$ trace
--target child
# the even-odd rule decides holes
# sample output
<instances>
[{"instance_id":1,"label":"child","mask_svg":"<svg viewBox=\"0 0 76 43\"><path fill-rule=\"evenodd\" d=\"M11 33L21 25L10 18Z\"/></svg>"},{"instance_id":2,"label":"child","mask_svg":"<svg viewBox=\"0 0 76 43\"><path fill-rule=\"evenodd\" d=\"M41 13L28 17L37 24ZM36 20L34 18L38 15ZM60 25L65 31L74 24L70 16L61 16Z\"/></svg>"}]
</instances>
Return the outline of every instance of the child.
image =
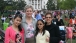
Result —
<instances>
[{"instance_id":1,"label":"child","mask_svg":"<svg viewBox=\"0 0 76 43\"><path fill-rule=\"evenodd\" d=\"M67 40L70 39L70 43L72 43L72 41L73 31L72 33L73 28L70 23L69 23L67 27L66 26L67 32Z\"/></svg>"},{"instance_id":2,"label":"child","mask_svg":"<svg viewBox=\"0 0 76 43\"><path fill-rule=\"evenodd\" d=\"M37 21L36 30L36 35L35 33L36 39L36 43L49 43L49 39L50 35L48 31L46 29L45 31L44 25L44 21L43 20L39 20Z\"/></svg>"},{"instance_id":3,"label":"child","mask_svg":"<svg viewBox=\"0 0 76 43\"><path fill-rule=\"evenodd\" d=\"M20 39L16 40L16 35L18 34L21 38L20 42L18 43L22 42L20 43L24 43L24 31L21 26L20 23L21 25L22 15L20 14L16 14L14 18L13 19L13 24L6 29L5 36L5 42L3 43L16 43L16 41L20 41L18 40Z\"/></svg>"}]
</instances>

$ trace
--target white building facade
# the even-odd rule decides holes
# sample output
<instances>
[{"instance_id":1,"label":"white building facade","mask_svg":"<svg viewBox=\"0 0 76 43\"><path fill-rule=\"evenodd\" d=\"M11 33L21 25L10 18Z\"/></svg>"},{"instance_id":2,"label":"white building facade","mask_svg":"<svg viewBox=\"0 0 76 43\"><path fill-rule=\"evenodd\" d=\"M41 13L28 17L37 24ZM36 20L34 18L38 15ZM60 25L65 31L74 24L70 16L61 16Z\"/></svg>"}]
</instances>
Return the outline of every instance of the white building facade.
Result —
<instances>
[{"instance_id":1,"label":"white building facade","mask_svg":"<svg viewBox=\"0 0 76 43\"><path fill-rule=\"evenodd\" d=\"M38 10L47 9L47 8L46 4L48 0L25 0L26 4L28 5L32 5L34 9L34 10Z\"/></svg>"}]
</instances>

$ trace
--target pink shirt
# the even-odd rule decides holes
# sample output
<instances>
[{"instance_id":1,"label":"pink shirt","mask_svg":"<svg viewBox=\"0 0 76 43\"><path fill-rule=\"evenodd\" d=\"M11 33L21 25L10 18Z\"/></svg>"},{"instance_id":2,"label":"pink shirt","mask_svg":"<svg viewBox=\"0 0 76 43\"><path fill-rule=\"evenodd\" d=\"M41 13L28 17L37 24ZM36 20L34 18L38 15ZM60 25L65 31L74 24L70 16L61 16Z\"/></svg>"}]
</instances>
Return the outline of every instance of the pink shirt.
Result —
<instances>
[{"instance_id":1,"label":"pink shirt","mask_svg":"<svg viewBox=\"0 0 76 43\"><path fill-rule=\"evenodd\" d=\"M13 26L11 26L7 28L5 34L5 42L3 43L9 43L11 38L12 41L15 41L15 38L17 33L16 32L12 27ZM24 43L24 31L23 28L21 32L20 33L21 38L22 36L22 42L20 43Z\"/></svg>"}]
</instances>

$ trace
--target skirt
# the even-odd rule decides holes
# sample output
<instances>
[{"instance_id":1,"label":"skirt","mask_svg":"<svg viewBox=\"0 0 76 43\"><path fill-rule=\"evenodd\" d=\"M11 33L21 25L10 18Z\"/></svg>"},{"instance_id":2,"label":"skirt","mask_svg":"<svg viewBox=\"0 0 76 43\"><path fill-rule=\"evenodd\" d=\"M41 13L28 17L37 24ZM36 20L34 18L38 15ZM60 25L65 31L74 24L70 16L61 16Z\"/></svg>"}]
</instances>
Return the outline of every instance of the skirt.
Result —
<instances>
[{"instance_id":1,"label":"skirt","mask_svg":"<svg viewBox=\"0 0 76 43\"><path fill-rule=\"evenodd\" d=\"M26 38L26 39L25 43L35 43L35 38L34 37L32 38Z\"/></svg>"}]
</instances>

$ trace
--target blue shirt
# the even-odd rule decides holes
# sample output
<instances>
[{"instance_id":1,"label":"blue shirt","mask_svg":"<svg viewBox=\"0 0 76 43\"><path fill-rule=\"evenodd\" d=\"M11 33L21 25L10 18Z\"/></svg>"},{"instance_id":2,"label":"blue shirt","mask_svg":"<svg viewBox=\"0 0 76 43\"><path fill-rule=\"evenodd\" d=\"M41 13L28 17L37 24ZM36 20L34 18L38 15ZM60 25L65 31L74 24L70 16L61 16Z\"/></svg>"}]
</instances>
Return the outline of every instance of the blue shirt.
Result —
<instances>
[{"instance_id":1,"label":"blue shirt","mask_svg":"<svg viewBox=\"0 0 76 43\"><path fill-rule=\"evenodd\" d=\"M37 20L42 19L42 18L41 14L37 14L36 17Z\"/></svg>"}]
</instances>

